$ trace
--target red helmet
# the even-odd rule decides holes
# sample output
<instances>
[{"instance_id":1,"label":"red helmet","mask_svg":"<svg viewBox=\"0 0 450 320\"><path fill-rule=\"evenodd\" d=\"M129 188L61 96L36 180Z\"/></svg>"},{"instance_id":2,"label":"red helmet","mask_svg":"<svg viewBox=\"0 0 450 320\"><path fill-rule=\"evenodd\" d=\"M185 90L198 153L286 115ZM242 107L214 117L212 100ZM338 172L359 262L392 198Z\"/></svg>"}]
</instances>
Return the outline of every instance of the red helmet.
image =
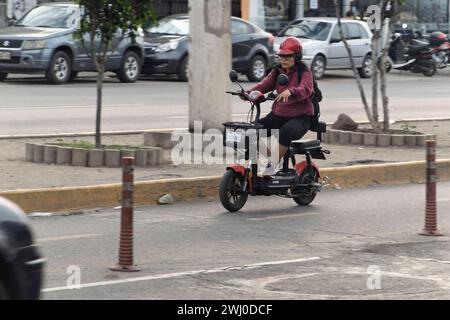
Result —
<instances>
[{"instance_id":1,"label":"red helmet","mask_svg":"<svg viewBox=\"0 0 450 320\"><path fill-rule=\"evenodd\" d=\"M278 54L279 55L288 55L301 54L303 50L302 45L299 39L295 37L286 37L282 42L279 49Z\"/></svg>"}]
</instances>

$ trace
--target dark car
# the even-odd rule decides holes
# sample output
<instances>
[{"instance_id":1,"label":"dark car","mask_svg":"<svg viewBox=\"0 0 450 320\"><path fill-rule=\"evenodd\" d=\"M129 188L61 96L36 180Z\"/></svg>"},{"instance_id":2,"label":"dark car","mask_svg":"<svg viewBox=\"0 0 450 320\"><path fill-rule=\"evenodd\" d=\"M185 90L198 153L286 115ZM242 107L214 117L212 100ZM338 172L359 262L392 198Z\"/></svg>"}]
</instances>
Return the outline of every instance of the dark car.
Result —
<instances>
[{"instance_id":1,"label":"dark car","mask_svg":"<svg viewBox=\"0 0 450 320\"><path fill-rule=\"evenodd\" d=\"M39 299L43 275L43 268L45 260L41 255L37 246L33 241L33 235L27 218L24 212L17 206L11 202L5 199L0 197L0 300L34 300Z\"/></svg>"},{"instance_id":2,"label":"dark car","mask_svg":"<svg viewBox=\"0 0 450 320\"><path fill-rule=\"evenodd\" d=\"M182 81L187 81L188 46L189 26L189 19L188 15L173 15L160 20L156 26L145 29L145 59L142 71L143 74L176 74ZM250 81L258 82L263 79L267 71L272 68L274 57L274 37L260 28L241 19L232 17L231 29L232 37L233 69L240 73L247 75Z\"/></svg>"}]
</instances>

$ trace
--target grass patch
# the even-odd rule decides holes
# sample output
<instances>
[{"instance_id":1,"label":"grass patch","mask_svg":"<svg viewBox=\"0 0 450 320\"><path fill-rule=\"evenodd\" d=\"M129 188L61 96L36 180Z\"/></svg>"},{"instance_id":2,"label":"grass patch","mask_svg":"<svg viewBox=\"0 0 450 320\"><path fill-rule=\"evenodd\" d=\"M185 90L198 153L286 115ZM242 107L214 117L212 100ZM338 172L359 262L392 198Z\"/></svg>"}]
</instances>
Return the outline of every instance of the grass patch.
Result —
<instances>
[{"instance_id":1,"label":"grass patch","mask_svg":"<svg viewBox=\"0 0 450 320\"><path fill-rule=\"evenodd\" d=\"M71 142L64 142L64 140L58 138L57 143L54 144L63 147L76 148L89 150L96 149L94 143L84 140L75 140ZM103 144L102 149L115 150L140 150L144 149L144 145L104 145Z\"/></svg>"}]
</instances>

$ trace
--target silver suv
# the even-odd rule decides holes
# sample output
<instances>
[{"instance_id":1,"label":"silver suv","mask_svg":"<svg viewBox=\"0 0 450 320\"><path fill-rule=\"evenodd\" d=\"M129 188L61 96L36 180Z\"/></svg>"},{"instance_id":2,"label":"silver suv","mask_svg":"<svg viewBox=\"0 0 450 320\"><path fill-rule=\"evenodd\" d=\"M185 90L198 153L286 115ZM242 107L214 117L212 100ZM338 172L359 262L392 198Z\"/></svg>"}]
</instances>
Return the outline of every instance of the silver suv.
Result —
<instances>
[{"instance_id":1,"label":"silver suv","mask_svg":"<svg viewBox=\"0 0 450 320\"><path fill-rule=\"evenodd\" d=\"M49 83L56 84L63 84L75 78L80 71L96 71L95 63L87 54L81 40L76 38L74 34L79 27L81 14L79 5L72 3L59 3L40 4L31 10L13 26L0 30L0 81L4 81L9 73L44 73ZM119 44L119 30L117 36L113 41L113 46L117 46L116 50L111 54L105 70L115 72L121 82L135 82L139 76L143 60L143 34L138 35L134 42L128 37L124 37ZM89 37L85 36L85 47L89 49L91 45ZM98 42L95 47L100 47Z\"/></svg>"},{"instance_id":2,"label":"silver suv","mask_svg":"<svg viewBox=\"0 0 450 320\"><path fill-rule=\"evenodd\" d=\"M344 44L341 39L337 18L304 18L292 22L278 34L275 43L275 50L278 51L279 46L284 37L294 36L300 39L303 46L303 54L305 63L310 66L316 79L321 79L324 75L326 70L331 69L351 69L350 61ZM354 60L359 73L362 78L370 78L372 73L371 45L372 33L369 28L367 23L355 20L342 19L343 32L346 38L348 43L351 47Z\"/></svg>"}]
</instances>

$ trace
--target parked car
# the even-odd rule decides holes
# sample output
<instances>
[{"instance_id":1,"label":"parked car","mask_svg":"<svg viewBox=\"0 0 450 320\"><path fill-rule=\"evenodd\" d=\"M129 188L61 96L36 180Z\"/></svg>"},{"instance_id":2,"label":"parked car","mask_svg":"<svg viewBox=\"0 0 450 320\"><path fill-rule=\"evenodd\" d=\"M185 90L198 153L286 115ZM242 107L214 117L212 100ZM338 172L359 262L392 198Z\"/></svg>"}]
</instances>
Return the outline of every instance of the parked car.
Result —
<instances>
[{"instance_id":1,"label":"parked car","mask_svg":"<svg viewBox=\"0 0 450 320\"><path fill-rule=\"evenodd\" d=\"M79 27L80 19L80 7L76 3L59 3L40 4L31 10L13 26L0 30L0 81L5 80L9 73L45 73L46 79L53 84L63 84L75 78L80 71L96 71L95 63L88 55L81 40L74 36ZM143 33L133 42L128 36L119 43L117 49L112 53L105 69L116 73L121 82L135 82L138 78L143 59ZM84 36L86 49L90 47L90 37ZM116 45L119 40L119 34L112 40Z\"/></svg>"},{"instance_id":2,"label":"parked car","mask_svg":"<svg viewBox=\"0 0 450 320\"><path fill-rule=\"evenodd\" d=\"M145 59L142 73L147 74L176 74L182 81L187 81L188 47L189 23L189 19L188 15L174 15L165 18L158 22L156 26L147 28L145 31ZM239 18L232 17L231 29L232 33L232 45L233 69L242 74L246 74L250 81L259 81L263 79L267 71L272 68L274 56L274 37L260 28Z\"/></svg>"},{"instance_id":3,"label":"parked car","mask_svg":"<svg viewBox=\"0 0 450 320\"><path fill-rule=\"evenodd\" d=\"M322 79L326 70L343 69L351 69L350 59L340 35L340 30L337 22L337 18L304 18L292 22L276 36L275 49L278 49L284 37L293 36L299 38L303 45L304 50L303 54L305 63L310 66L316 79ZM352 50L353 57L361 78L370 78L372 74L371 41L372 35L367 23L355 20L342 19L343 32Z\"/></svg>"},{"instance_id":4,"label":"parked car","mask_svg":"<svg viewBox=\"0 0 450 320\"><path fill-rule=\"evenodd\" d=\"M38 247L33 241L32 231L27 218L23 211L17 206L11 202L5 199L0 197L0 300L34 300L39 298L40 294L45 260L40 253Z\"/></svg>"}]
</instances>

